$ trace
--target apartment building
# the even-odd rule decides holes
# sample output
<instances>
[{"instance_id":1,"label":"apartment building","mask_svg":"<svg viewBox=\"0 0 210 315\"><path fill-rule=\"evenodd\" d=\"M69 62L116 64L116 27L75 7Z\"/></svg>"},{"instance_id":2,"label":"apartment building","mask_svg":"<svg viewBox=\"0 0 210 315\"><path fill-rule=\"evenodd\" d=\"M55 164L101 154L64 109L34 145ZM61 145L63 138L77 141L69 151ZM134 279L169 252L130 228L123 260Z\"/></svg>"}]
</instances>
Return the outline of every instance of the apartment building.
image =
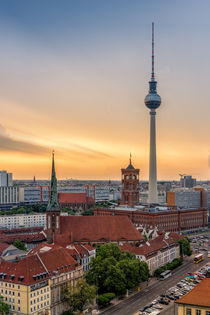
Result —
<instances>
[{"instance_id":1,"label":"apartment building","mask_svg":"<svg viewBox=\"0 0 210 315\"><path fill-rule=\"evenodd\" d=\"M39 314L58 315L69 308L65 303L63 293L63 286L70 281L73 287L83 275L82 267L75 261L69 253L68 249L60 248L53 249L49 246L45 246L39 254L37 253L30 255L18 262L10 262L0 261L0 293L6 303L10 305L10 314L32 314L37 315Z\"/></svg>"},{"instance_id":2,"label":"apartment building","mask_svg":"<svg viewBox=\"0 0 210 315\"><path fill-rule=\"evenodd\" d=\"M9 215L4 215L0 216L0 224L1 228L12 229L18 228L21 227L46 227L46 214L44 213L40 213L38 214L29 214Z\"/></svg>"},{"instance_id":3,"label":"apartment building","mask_svg":"<svg viewBox=\"0 0 210 315\"><path fill-rule=\"evenodd\" d=\"M180 256L179 250L179 246L176 240L173 238L169 236L169 233L165 233L158 236L154 239L146 242L145 243L140 245L141 246L133 246L129 244L126 244L120 247L124 251L128 251L136 255L136 258L140 259L141 261L145 261L148 265L151 274L153 274L156 269L167 264Z\"/></svg>"}]
</instances>

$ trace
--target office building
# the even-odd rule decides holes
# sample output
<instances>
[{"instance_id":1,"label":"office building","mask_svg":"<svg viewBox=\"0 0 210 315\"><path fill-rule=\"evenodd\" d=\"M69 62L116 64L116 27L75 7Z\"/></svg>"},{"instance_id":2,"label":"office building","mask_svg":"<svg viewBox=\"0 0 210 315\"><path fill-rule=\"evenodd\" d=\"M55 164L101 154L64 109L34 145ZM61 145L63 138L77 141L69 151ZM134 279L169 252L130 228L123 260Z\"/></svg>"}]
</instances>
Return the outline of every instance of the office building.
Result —
<instances>
[{"instance_id":1,"label":"office building","mask_svg":"<svg viewBox=\"0 0 210 315\"><path fill-rule=\"evenodd\" d=\"M181 187L187 188L191 188L195 186L196 186L196 179L189 175L183 175L185 176L181 177L180 181Z\"/></svg>"},{"instance_id":2,"label":"office building","mask_svg":"<svg viewBox=\"0 0 210 315\"><path fill-rule=\"evenodd\" d=\"M14 206L19 204L20 200L19 197L19 187L17 186L0 186L0 208L3 209L11 208L14 204Z\"/></svg>"},{"instance_id":3,"label":"office building","mask_svg":"<svg viewBox=\"0 0 210 315\"><path fill-rule=\"evenodd\" d=\"M201 192L198 190L190 189L186 189L182 188L184 189L177 189L173 191L167 192L167 205L172 207L183 208L198 208L202 207L201 200Z\"/></svg>"},{"instance_id":4,"label":"office building","mask_svg":"<svg viewBox=\"0 0 210 315\"><path fill-rule=\"evenodd\" d=\"M0 187L5 187L14 185L13 184L12 173L7 173L7 171L3 170L4 171L0 171Z\"/></svg>"}]
</instances>

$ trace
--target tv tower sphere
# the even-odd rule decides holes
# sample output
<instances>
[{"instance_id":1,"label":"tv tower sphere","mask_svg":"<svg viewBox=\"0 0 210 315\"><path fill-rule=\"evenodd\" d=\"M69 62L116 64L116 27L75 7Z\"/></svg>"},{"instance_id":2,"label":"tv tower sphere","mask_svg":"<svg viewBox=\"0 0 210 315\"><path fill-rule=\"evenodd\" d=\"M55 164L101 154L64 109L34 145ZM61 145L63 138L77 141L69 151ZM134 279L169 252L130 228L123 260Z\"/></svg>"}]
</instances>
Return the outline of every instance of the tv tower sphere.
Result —
<instances>
[{"instance_id":1,"label":"tv tower sphere","mask_svg":"<svg viewBox=\"0 0 210 315\"><path fill-rule=\"evenodd\" d=\"M149 83L149 92L144 101L146 106L150 109L150 148L149 171L149 190L148 203L153 204L157 204L158 202L157 185L157 176L156 153L156 109L160 106L161 102L161 99L156 90L157 83L155 79L154 70L154 23L152 23L152 67L151 80Z\"/></svg>"}]
</instances>

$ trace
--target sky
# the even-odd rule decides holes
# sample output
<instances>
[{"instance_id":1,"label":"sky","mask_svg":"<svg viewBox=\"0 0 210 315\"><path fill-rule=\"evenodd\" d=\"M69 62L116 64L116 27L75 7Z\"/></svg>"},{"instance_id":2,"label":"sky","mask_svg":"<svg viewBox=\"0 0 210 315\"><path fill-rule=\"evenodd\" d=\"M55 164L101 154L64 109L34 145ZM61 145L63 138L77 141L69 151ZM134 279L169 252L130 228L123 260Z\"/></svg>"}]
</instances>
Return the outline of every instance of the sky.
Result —
<instances>
[{"instance_id":1,"label":"sky","mask_svg":"<svg viewBox=\"0 0 210 315\"><path fill-rule=\"evenodd\" d=\"M120 179L121 169L128 165L129 156L131 151L134 166L140 169L140 179L148 180L149 148L149 111L144 104L144 99L148 91L148 83L151 73L151 23L155 22L155 73L158 84L158 91L163 101L157 112L157 152L158 180L178 179L180 174L191 174L199 180L210 179L209 157L210 151L210 90L209 86L210 54L210 0L179 0L175 1L161 0L61 0L38 0L34 1L0 0L0 169L5 169L17 179L32 179L34 175L39 179L50 179L51 153L55 149L56 169L58 179L74 178L79 179Z\"/></svg>"}]
</instances>

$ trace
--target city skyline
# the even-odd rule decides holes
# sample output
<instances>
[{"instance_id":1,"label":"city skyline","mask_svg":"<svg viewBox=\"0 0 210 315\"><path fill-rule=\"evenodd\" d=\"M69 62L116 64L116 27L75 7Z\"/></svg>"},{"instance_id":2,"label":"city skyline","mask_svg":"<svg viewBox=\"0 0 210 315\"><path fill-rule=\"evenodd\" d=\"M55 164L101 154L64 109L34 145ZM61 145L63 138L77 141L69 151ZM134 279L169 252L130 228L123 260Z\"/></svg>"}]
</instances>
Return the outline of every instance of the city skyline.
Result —
<instances>
[{"instance_id":1,"label":"city skyline","mask_svg":"<svg viewBox=\"0 0 210 315\"><path fill-rule=\"evenodd\" d=\"M1 25L0 32L1 49L0 54L0 103L1 109L0 132L0 162L1 168L13 173L15 179L36 177L49 179L51 152L55 149L57 175L58 179L72 178L83 179L120 179L120 169L127 166L130 152L132 153L134 166L140 169L140 180L148 180L149 142L149 124L148 113L144 104L144 98L148 90L151 49L151 21L155 22L158 38L156 45L156 75L158 83L158 91L162 98L162 104L157 116L157 152L158 180L179 179L179 173L191 174L198 179L210 179L210 170L208 165L210 128L208 122L210 111L208 104L208 76L210 45L206 39L210 32L208 16L210 5L207 1L178 1L172 4L162 0L146 3L142 1L110 1L85 3L81 1L63 1L61 6L57 1L44 2L38 1L31 7L25 0L18 4L11 0L0 4Z\"/></svg>"}]
</instances>

